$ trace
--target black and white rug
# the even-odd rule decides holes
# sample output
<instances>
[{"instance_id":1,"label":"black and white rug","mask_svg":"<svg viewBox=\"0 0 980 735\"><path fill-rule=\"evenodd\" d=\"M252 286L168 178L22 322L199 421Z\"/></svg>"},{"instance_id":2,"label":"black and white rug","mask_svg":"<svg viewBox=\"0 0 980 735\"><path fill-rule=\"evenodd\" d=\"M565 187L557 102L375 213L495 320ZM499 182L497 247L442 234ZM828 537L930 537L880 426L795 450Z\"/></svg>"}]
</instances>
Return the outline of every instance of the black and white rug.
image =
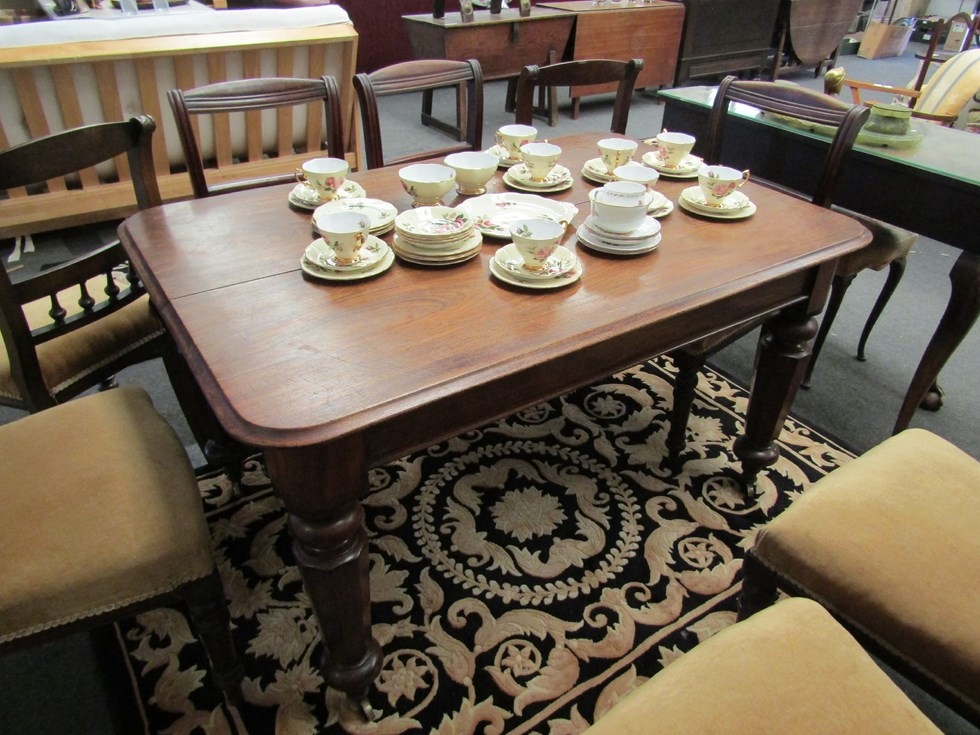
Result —
<instances>
[{"instance_id":1,"label":"black and white rug","mask_svg":"<svg viewBox=\"0 0 980 735\"><path fill-rule=\"evenodd\" d=\"M676 476L661 466L674 368L666 359L654 361L370 472L372 492L364 502L370 540L373 631L385 654L372 698L380 719L367 723L356 706L324 684L317 667L321 652L318 630L290 552L283 512L257 457L249 466L241 498L232 498L224 476L203 477L200 482L246 675L244 710L227 714L208 676L206 660L180 611L160 610L139 617L121 629L137 695L152 733L405 733L543 733L564 735L581 732L616 701L677 657L733 620L741 561L758 528L791 503L811 482L850 458L851 454L811 429L790 419L780 439L781 460L762 475L751 500L741 492L730 445L741 428L746 392L716 373L702 374L683 471Z\"/></svg>"}]
</instances>

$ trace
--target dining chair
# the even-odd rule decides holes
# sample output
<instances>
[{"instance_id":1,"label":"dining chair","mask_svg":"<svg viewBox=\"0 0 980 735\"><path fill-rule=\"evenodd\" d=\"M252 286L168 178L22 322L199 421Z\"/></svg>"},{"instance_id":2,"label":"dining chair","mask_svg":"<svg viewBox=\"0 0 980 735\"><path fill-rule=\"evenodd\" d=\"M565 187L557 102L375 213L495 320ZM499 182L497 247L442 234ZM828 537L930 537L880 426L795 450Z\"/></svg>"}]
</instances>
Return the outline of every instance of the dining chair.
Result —
<instances>
[{"instance_id":1,"label":"dining chair","mask_svg":"<svg viewBox=\"0 0 980 735\"><path fill-rule=\"evenodd\" d=\"M531 126L534 109L535 89L552 89L560 86L577 87L616 84L616 96L613 108L611 132L625 134L635 82L644 64L642 58L624 61L597 59L582 60L556 63L543 66L529 65L523 68L517 80L515 106L515 122Z\"/></svg>"},{"instance_id":2,"label":"dining chair","mask_svg":"<svg viewBox=\"0 0 980 735\"><path fill-rule=\"evenodd\" d=\"M54 406L95 386L109 387L120 369L159 356L166 330L152 311L144 289L123 248L117 241L45 271L15 280L4 269L0 269L0 329L5 349L0 354L0 404L34 412ZM115 160L115 169L124 184L128 177L135 193L134 206L142 209L160 204L160 195L151 159L151 139L156 124L148 115L127 120L90 125L52 134L0 151L0 189L15 197L27 188L40 186L59 187L67 192L99 178L95 166Z\"/></svg>"},{"instance_id":3,"label":"dining chair","mask_svg":"<svg viewBox=\"0 0 980 735\"><path fill-rule=\"evenodd\" d=\"M208 657L213 679L231 704L240 703L243 669L231 638L230 619L195 476L182 443L142 389L129 386L80 398L0 427L0 464L4 471L0 489L0 654L29 648L66 634L84 630L173 603L183 603Z\"/></svg>"},{"instance_id":4,"label":"dining chair","mask_svg":"<svg viewBox=\"0 0 980 735\"><path fill-rule=\"evenodd\" d=\"M660 671L627 693L609 697L596 708L599 717L582 735L653 735L660 732L675 735L699 735L703 733L809 735L820 733L886 733L890 735L940 735L940 731L862 647L855 638L816 602L802 598L787 598L749 618L708 634L688 651L672 656Z\"/></svg>"},{"instance_id":5,"label":"dining chair","mask_svg":"<svg viewBox=\"0 0 980 735\"><path fill-rule=\"evenodd\" d=\"M398 63L367 73L358 73L352 81L358 98L367 168L372 169L387 165L407 163L466 150L480 151L483 146L483 111L484 99L482 70L478 61L473 59L463 61L427 59ZM383 96L410 93L422 93L423 124L449 133L457 141L432 150L416 151L386 160L384 153L380 111L378 101ZM444 89L452 90L455 94L456 126L440 124L431 115L432 92Z\"/></svg>"},{"instance_id":6,"label":"dining chair","mask_svg":"<svg viewBox=\"0 0 980 735\"><path fill-rule=\"evenodd\" d=\"M980 587L977 583L980 553L976 530L980 524L980 462L949 442L923 429L909 429L890 438L815 482L791 506L760 529L743 565L743 588L738 600L739 617L744 619L771 604L780 592L818 600L881 660L973 724L980 725Z\"/></svg>"},{"instance_id":7,"label":"dining chair","mask_svg":"<svg viewBox=\"0 0 980 735\"><path fill-rule=\"evenodd\" d=\"M932 75L921 84L921 88L894 86L852 79L846 77L846 71L838 67L827 72L824 85L826 93L834 95L841 92L844 87L848 87L854 104L872 104L865 94L884 95L889 101L897 96L908 98L912 109L912 117L948 126L955 124L964 109L980 88L980 49L971 49L955 55L940 65ZM918 78L924 78L924 71L920 70L920 76L909 84L916 85Z\"/></svg>"},{"instance_id":8,"label":"dining chair","mask_svg":"<svg viewBox=\"0 0 980 735\"><path fill-rule=\"evenodd\" d=\"M795 85L763 81L740 81L729 75L720 84L709 118L705 161L724 162L723 139L730 106L734 103L749 105L765 112L836 127L836 132L831 141L815 184L811 201L818 206L830 208L843 163L870 112L868 108L852 105L824 94ZM756 318L688 344L670 353L679 370L674 385L673 400L666 446L668 451L667 462L677 470L686 442L687 426L700 371L708 357L758 326L767 315L761 314ZM812 367L847 286L859 268L872 267L880 262L894 262L911 248L908 238L881 225L870 244L839 261L826 312L815 342L808 372ZM804 198L799 192L786 192Z\"/></svg>"},{"instance_id":9,"label":"dining chair","mask_svg":"<svg viewBox=\"0 0 980 735\"><path fill-rule=\"evenodd\" d=\"M172 89L167 94L177 127L195 198L293 181L303 161L322 154L344 159L344 138L339 90L335 79L330 75L315 79L274 77L221 82L186 90ZM226 169L233 164L236 178L230 179Z\"/></svg>"}]
</instances>

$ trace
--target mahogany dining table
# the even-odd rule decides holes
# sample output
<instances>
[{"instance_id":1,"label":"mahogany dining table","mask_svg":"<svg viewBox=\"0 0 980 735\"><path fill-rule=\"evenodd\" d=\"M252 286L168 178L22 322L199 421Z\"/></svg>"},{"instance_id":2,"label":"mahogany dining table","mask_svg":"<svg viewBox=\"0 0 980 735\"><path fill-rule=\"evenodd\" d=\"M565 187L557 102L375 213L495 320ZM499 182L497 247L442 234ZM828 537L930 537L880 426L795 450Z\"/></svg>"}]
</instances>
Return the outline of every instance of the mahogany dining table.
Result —
<instances>
[{"instance_id":1,"label":"mahogany dining table","mask_svg":"<svg viewBox=\"0 0 980 735\"><path fill-rule=\"evenodd\" d=\"M168 204L135 214L120 225L119 234L173 340L223 429L235 440L262 449L274 488L286 507L295 556L324 639L323 672L328 684L353 696L364 696L381 667L381 649L371 635L368 547L360 501L369 491L369 469L526 407L590 383L724 328L771 313L763 330L743 435L734 443L747 487L779 454L774 444L800 383L838 258L868 243L871 235L854 220L749 181L743 190L758 207L753 217L720 222L676 209L662 220L662 242L656 250L633 258L602 255L577 244L575 230L588 214L588 192L595 186L579 174L605 133L584 133L551 139L563 148L561 163L573 172L572 188L549 196L579 206L563 244L582 258L581 280L555 290L525 290L500 283L488 272L489 261L502 241L486 239L478 257L451 267L424 267L401 262L374 279L329 284L304 275L299 258L312 239L310 212L289 207L287 184ZM391 202L402 212L412 205L393 167L350 174L369 196ZM675 203L682 189L697 182L661 179L656 188ZM487 187L492 192L508 191L499 171ZM454 193L445 198L449 206L463 201Z\"/></svg>"}]
</instances>

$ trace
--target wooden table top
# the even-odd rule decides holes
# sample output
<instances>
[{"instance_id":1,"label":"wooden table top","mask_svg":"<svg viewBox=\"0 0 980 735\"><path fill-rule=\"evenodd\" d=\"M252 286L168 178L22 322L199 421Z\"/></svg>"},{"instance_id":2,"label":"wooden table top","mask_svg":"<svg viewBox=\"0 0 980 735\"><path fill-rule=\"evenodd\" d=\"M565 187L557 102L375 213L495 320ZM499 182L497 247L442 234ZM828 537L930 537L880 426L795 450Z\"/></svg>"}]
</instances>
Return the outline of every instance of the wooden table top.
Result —
<instances>
[{"instance_id":1,"label":"wooden table top","mask_svg":"<svg viewBox=\"0 0 980 735\"><path fill-rule=\"evenodd\" d=\"M573 170L574 187L552 198L576 203L580 210L563 244L582 258L584 273L579 281L560 290L532 291L505 286L489 275L488 264L501 241L486 239L480 257L454 267L428 268L397 262L378 278L349 283L326 283L304 277L298 261L312 238L309 212L292 210L287 203L288 185L170 204L133 215L119 229L150 293L223 425L233 436L252 445L287 447L321 443L361 433L369 462L388 460L434 437L412 437L413 426L444 423L447 436L540 399L598 379L740 318L800 299L814 266L862 246L866 231L853 220L749 182L743 190L759 207L750 219L720 222L696 217L678 209L662 220L663 240L656 252L629 258L600 255L578 245L574 231L588 213L588 193L594 186L578 174L587 160L597 156L596 141L609 134L588 133L551 139L564 148L561 163ZM401 211L411 206L393 168L351 174L371 196L389 201ZM661 180L656 188L675 202L682 189L697 182ZM489 191L506 191L499 171ZM641 143L638 156L651 148Z\"/></svg>"}]
</instances>

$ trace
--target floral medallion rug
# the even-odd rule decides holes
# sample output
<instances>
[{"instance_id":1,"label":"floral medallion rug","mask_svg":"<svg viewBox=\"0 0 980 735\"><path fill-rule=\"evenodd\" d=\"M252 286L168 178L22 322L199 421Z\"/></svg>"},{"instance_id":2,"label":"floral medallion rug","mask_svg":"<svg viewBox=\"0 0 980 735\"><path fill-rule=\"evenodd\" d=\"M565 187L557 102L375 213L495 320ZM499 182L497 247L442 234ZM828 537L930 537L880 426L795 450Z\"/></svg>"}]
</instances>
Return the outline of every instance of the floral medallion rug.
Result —
<instances>
[{"instance_id":1,"label":"floral medallion rug","mask_svg":"<svg viewBox=\"0 0 980 735\"><path fill-rule=\"evenodd\" d=\"M746 392L716 373L702 373L683 470L676 475L662 465L674 367L662 358L371 471L371 492L364 502L370 546L373 633L384 651L383 668L370 697L377 719L368 722L354 702L326 687L316 667L322 655L318 629L291 555L282 505L273 493L259 458L250 462L240 497L233 497L223 475L201 477L200 484L229 601L236 641L245 664L244 708L228 711L210 680L204 654L178 610L158 610L125 623L119 633L149 732L304 735L313 733L578 734L628 692L712 633L734 622L741 561L757 530L817 479L852 455L806 426L789 419L780 439L781 460L762 475L750 499L741 491L731 447L745 414Z\"/></svg>"}]
</instances>

